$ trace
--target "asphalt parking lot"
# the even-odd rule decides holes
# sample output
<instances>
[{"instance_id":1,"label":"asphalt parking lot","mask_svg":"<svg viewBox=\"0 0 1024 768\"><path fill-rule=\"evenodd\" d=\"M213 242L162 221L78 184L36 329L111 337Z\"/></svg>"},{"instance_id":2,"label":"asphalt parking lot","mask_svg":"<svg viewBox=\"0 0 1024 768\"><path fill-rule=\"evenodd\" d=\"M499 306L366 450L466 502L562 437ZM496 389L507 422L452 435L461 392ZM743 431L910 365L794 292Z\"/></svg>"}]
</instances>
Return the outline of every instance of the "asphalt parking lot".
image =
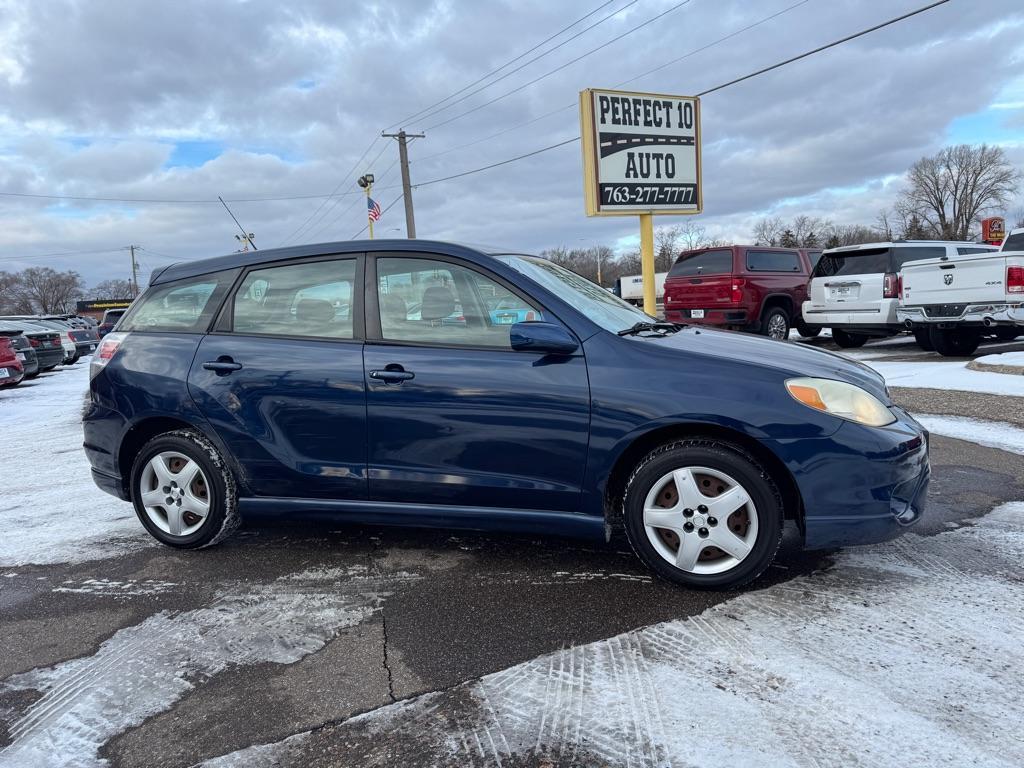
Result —
<instances>
[{"instance_id":1,"label":"asphalt parking lot","mask_svg":"<svg viewBox=\"0 0 1024 768\"><path fill-rule=\"evenodd\" d=\"M1024 749L1013 723L1024 717L1015 671L1024 657L1015 638L1024 626L1020 587L1024 574L1024 447L1016 447L1024 415L1019 396L915 387L893 388L897 400L915 413L933 415L931 507L916 531L890 544L833 552L802 553L789 541L766 575L742 593L707 593L676 588L652 577L619 539L599 546L555 539L345 526L329 521L249 521L238 535L215 549L185 554L156 546L140 530L130 507L94 489L75 450L84 368L45 376L25 392L4 393L0 419L17 394L44 415L53 436L28 441L33 475L9 489L0 566L0 766L379 765L704 765L719 759L730 764L859 765L1020 765ZM898 339L867 345L856 357L896 364L921 360L924 353ZM24 419L4 421L7 435L30 437ZM40 394L45 385L67 400L56 406Z\"/></svg>"}]
</instances>

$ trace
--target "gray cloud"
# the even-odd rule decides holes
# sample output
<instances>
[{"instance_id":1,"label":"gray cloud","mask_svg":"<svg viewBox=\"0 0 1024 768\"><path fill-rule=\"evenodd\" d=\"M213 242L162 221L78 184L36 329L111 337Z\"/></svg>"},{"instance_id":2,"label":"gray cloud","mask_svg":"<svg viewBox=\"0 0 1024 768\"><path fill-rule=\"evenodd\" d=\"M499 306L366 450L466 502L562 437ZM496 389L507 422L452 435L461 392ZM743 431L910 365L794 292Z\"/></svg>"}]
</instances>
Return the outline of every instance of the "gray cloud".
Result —
<instances>
[{"instance_id":1,"label":"gray cloud","mask_svg":"<svg viewBox=\"0 0 1024 768\"><path fill-rule=\"evenodd\" d=\"M238 198L356 191L353 176L371 169L380 179L376 196L384 206L397 195L396 147L379 139L369 157L384 152L372 168L360 163L351 179L344 175L379 131L465 85L595 7L598 1L566 3L397 0L376 5L310 0L303 2L169 3L0 1L0 91L0 191L121 197ZM867 222L896 196L897 178L912 161L944 144L956 119L984 111L1009 87L1021 93L1023 15L1016 0L955 2L889 29L704 98L705 213L699 222L718 235L744 238L757 216L772 210ZM576 135L579 122L574 108L484 143L429 160L429 156L573 103L580 88L616 84L792 4L793 0L753 3L694 0L661 21L502 101L434 130L411 147L415 183L511 157ZM415 192L420 235L507 244L527 249L629 238L637 229L633 219L589 219L583 215L579 146L569 145L538 157ZM235 226L218 205L113 205L0 198L0 269L25 267L41 260L14 261L17 256L141 243L144 266L231 250ZM772 21L630 85L639 90L694 93L912 8L917 2L811 1ZM579 39L434 119L408 121L413 131L495 97L667 9L670 0L642 0ZM319 199L232 205L261 248L278 244L313 213ZM366 222L357 197L327 204L302 239L347 239ZM170 165L175 140L214 141L226 148L222 155L198 165ZM91 281L119 275L120 266L105 255L50 260L56 266L78 268ZM405 226L400 202L385 215L379 231ZM1020 125L1022 111L1002 108L1002 125Z\"/></svg>"}]
</instances>

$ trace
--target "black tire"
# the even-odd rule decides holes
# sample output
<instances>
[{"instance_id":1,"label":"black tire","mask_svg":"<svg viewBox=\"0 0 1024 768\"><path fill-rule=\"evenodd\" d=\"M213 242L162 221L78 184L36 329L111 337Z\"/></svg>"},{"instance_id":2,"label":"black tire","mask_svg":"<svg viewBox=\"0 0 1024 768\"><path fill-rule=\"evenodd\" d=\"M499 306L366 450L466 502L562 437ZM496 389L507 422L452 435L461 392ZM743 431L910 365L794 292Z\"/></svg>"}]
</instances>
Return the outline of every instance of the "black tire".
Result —
<instances>
[{"instance_id":1,"label":"black tire","mask_svg":"<svg viewBox=\"0 0 1024 768\"><path fill-rule=\"evenodd\" d=\"M837 345L842 348L858 348L863 346L869 338L865 335L849 333L840 329L832 328L832 338Z\"/></svg>"},{"instance_id":2,"label":"black tire","mask_svg":"<svg viewBox=\"0 0 1024 768\"><path fill-rule=\"evenodd\" d=\"M659 576L674 583L699 589L730 589L739 587L757 578L773 560L781 541L783 517L783 506L779 490L768 472L749 454L740 447L718 440L692 439L667 444L651 452L640 461L626 485L623 505L626 533L632 547L639 558ZM683 467L704 467L732 477L744 487L757 512L757 531L748 555L728 570L712 574L702 574L683 570L667 560L652 544L644 523L644 505L647 495L666 474Z\"/></svg>"},{"instance_id":3,"label":"black tire","mask_svg":"<svg viewBox=\"0 0 1024 768\"><path fill-rule=\"evenodd\" d=\"M76 353L74 357L66 364L68 365L72 365L76 364L79 360L80 359L80 355Z\"/></svg>"},{"instance_id":4,"label":"black tire","mask_svg":"<svg viewBox=\"0 0 1024 768\"><path fill-rule=\"evenodd\" d=\"M977 348L981 339L981 333L979 329L971 328L962 328L948 329L930 328L930 339L935 351L944 356L962 357L971 355Z\"/></svg>"},{"instance_id":5,"label":"black tire","mask_svg":"<svg viewBox=\"0 0 1024 768\"><path fill-rule=\"evenodd\" d=\"M54 370L57 366L56 364L41 369L42 372L49 372Z\"/></svg>"},{"instance_id":6,"label":"black tire","mask_svg":"<svg viewBox=\"0 0 1024 768\"><path fill-rule=\"evenodd\" d=\"M931 340L930 333L930 329L926 328L916 328L912 330L916 342L920 348L926 351L934 351L934 347Z\"/></svg>"},{"instance_id":7,"label":"black tire","mask_svg":"<svg viewBox=\"0 0 1024 768\"><path fill-rule=\"evenodd\" d=\"M238 510L236 481L232 472L215 446L204 436L194 430L180 430L162 434L150 439L136 457L131 472L131 497L139 520L151 535L166 546L182 549L197 549L215 545L229 536L239 527L241 520ZM209 511L199 528L190 534L176 536L164 531L151 520L140 498L143 472L153 456L166 451L175 451L198 463L207 480L206 487L209 503Z\"/></svg>"},{"instance_id":8,"label":"black tire","mask_svg":"<svg viewBox=\"0 0 1024 768\"><path fill-rule=\"evenodd\" d=\"M791 327L789 315L782 307L770 307L764 314L761 325L761 333L766 336L780 340L784 340L788 339L789 333Z\"/></svg>"},{"instance_id":9,"label":"black tire","mask_svg":"<svg viewBox=\"0 0 1024 768\"><path fill-rule=\"evenodd\" d=\"M34 379L39 375L40 371L40 369L38 369L33 373L25 376L26 379Z\"/></svg>"},{"instance_id":10,"label":"black tire","mask_svg":"<svg viewBox=\"0 0 1024 768\"><path fill-rule=\"evenodd\" d=\"M822 330L822 326L806 324L803 320L798 320L795 325L796 328L800 336L804 338L813 338L818 336Z\"/></svg>"},{"instance_id":11,"label":"black tire","mask_svg":"<svg viewBox=\"0 0 1024 768\"><path fill-rule=\"evenodd\" d=\"M1004 326L1002 327L997 327L995 331L996 339L1006 342L1015 340L1022 332L1019 328L1008 326Z\"/></svg>"}]
</instances>

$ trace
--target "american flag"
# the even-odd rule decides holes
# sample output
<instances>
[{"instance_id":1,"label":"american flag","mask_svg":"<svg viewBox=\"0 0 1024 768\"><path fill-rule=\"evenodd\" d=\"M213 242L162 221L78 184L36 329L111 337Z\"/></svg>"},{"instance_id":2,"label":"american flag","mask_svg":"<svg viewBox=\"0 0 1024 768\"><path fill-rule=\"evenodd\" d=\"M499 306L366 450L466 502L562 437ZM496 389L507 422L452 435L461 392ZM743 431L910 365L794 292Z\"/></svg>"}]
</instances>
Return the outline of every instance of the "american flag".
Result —
<instances>
[{"instance_id":1,"label":"american flag","mask_svg":"<svg viewBox=\"0 0 1024 768\"><path fill-rule=\"evenodd\" d=\"M378 203L371 198L367 197L368 217L370 221L377 221L381 216L381 209Z\"/></svg>"}]
</instances>

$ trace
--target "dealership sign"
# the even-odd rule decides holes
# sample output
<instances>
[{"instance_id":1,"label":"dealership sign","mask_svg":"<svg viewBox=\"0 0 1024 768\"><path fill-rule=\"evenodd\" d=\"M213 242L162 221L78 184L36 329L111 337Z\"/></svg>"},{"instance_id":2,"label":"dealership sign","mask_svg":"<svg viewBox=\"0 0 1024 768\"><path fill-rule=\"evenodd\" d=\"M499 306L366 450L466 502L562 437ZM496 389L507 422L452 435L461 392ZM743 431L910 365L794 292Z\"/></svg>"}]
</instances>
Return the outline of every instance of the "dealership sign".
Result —
<instances>
[{"instance_id":1,"label":"dealership sign","mask_svg":"<svg viewBox=\"0 0 1024 768\"><path fill-rule=\"evenodd\" d=\"M694 214L702 211L699 98L591 89L580 92L580 108L585 190L586 215L659 214Z\"/></svg>"},{"instance_id":2,"label":"dealership sign","mask_svg":"<svg viewBox=\"0 0 1024 768\"><path fill-rule=\"evenodd\" d=\"M100 299L102 300L78 301L76 305L76 310L78 313L89 312L102 312L109 309L121 309L128 308L132 302L131 300Z\"/></svg>"}]
</instances>

